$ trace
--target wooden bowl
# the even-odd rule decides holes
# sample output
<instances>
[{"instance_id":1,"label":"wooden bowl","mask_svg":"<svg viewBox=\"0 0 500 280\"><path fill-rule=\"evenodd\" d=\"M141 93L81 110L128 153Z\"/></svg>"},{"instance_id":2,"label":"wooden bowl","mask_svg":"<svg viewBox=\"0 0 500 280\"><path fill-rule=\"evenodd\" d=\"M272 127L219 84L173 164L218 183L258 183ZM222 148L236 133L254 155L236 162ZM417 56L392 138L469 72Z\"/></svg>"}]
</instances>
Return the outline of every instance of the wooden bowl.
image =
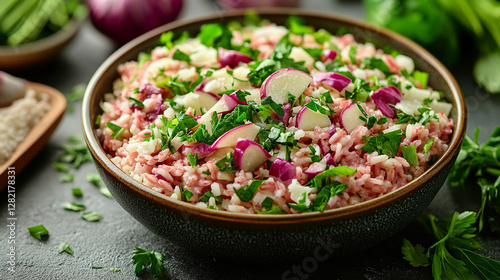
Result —
<instances>
[{"instance_id":1,"label":"wooden bowl","mask_svg":"<svg viewBox=\"0 0 500 280\"><path fill-rule=\"evenodd\" d=\"M29 88L34 90L37 94L44 93L49 95L50 105L51 106L49 110L39 122L34 126L8 159L4 162L0 164L0 191L8 185L10 180L8 176L18 176L22 170L35 156L48 141L50 137L59 123L66 109L66 100L63 94L57 90L46 85L32 82L27 82L26 86Z\"/></svg>"},{"instance_id":2,"label":"wooden bowl","mask_svg":"<svg viewBox=\"0 0 500 280\"><path fill-rule=\"evenodd\" d=\"M305 213L297 215L253 215L201 209L194 205L178 201L149 189L131 178L112 163L106 155L96 135L94 123L101 111L99 104L104 94L112 90L112 82L118 77L117 66L129 60L135 60L140 52L151 48L156 44L161 33L170 30L176 32L187 31L194 35L203 24L214 22L243 21L243 11L233 11L192 20L171 23L154 30L125 45L106 60L94 75L89 84L83 101L82 118L84 132L87 144L94 158L99 173L119 204L135 218L154 233L195 252L234 260L275 261L311 257L318 258L330 255L340 255L353 252L376 244L396 233L417 217L429 204L444 183L458 154L465 130L466 120L465 104L458 85L446 68L425 50L413 42L387 30L369 26L364 23L330 14L303 11L294 9L269 9L257 10L261 17L282 25L291 14L300 16L310 25L328 30L333 33L341 27L354 34L359 41L369 41L380 47L389 45L404 54L414 58L417 70L429 72L429 85L437 90L443 91L447 100L454 104L451 113L455 126L448 149L442 157L421 176L397 190L378 198L355 205L321 212Z\"/></svg>"},{"instance_id":3,"label":"wooden bowl","mask_svg":"<svg viewBox=\"0 0 500 280\"><path fill-rule=\"evenodd\" d=\"M37 66L47 62L51 60L63 50L76 35L85 21L85 17L80 19L74 19L62 29L47 37L33 42L16 46L0 46L0 69L12 71L22 70L23 68Z\"/></svg>"}]
</instances>

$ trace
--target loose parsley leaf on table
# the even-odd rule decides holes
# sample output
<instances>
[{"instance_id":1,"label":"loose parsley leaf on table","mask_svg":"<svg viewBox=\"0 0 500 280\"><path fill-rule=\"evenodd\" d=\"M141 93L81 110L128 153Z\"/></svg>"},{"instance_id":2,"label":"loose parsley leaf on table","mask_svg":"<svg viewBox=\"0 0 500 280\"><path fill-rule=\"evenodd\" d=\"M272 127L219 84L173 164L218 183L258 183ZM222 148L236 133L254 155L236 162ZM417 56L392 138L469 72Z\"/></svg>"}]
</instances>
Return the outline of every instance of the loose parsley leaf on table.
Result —
<instances>
[{"instance_id":1,"label":"loose parsley leaf on table","mask_svg":"<svg viewBox=\"0 0 500 280\"><path fill-rule=\"evenodd\" d=\"M49 235L49 231L41 224L42 225L39 225L27 228L30 234L30 235L39 240L42 240L42 237L47 236Z\"/></svg>"},{"instance_id":2,"label":"loose parsley leaf on table","mask_svg":"<svg viewBox=\"0 0 500 280\"><path fill-rule=\"evenodd\" d=\"M132 251L133 256L132 257L132 263L136 265L134 271L136 276L140 275L144 268L150 267L150 271L154 276L158 277L162 277L165 269L163 262L164 260L164 255L158 252L148 251L138 247L135 247L134 251Z\"/></svg>"},{"instance_id":3,"label":"loose parsley leaf on table","mask_svg":"<svg viewBox=\"0 0 500 280\"><path fill-rule=\"evenodd\" d=\"M431 233L437 242L428 249L426 254L424 254L425 249L420 245L413 246L408 240L404 240L402 251L405 259L409 261L411 265L416 267L423 266L427 266L432 262L432 272L434 279L500 279L500 262L486 257L476 253L474 251L482 249L482 246L474 239L476 228L472 227L476 222L477 216L476 212L466 211L461 213L455 212L451 218L439 220L434 216L430 215L422 221L427 230Z\"/></svg>"},{"instance_id":4,"label":"loose parsley leaf on table","mask_svg":"<svg viewBox=\"0 0 500 280\"><path fill-rule=\"evenodd\" d=\"M59 251L58 250L59 254L60 254L64 252L69 253L67 254L73 255L74 252L73 251L66 242L64 242L60 244Z\"/></svg>"},{"instance_id":5,"label":"loose parsley leaf on table","mask_svg":"<svg viewBox=\"0 0 500 280\"><path fill-rule=\"evenodd\" d=\"M483 228L484 224L488 222L491 231L496 232L500 231L500 127L496 128L485 143L479 144L478 140L480 131L479 127L475 130L474 141L466 135L463 141L459 155L449 176L450 182L450 186L466 188L475 187L481 190L482 195L481 206L478 212L479 219L478 226L480 232Z\"/></svg>"}]
</instances>

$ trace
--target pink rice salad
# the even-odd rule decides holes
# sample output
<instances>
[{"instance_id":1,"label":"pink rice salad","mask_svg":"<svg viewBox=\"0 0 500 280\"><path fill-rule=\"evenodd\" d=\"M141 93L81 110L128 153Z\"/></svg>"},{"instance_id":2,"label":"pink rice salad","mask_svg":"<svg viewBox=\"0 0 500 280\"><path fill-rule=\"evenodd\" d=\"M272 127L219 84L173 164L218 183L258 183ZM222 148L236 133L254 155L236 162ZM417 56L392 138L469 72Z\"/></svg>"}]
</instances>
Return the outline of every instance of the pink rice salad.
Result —
<instances>
[{"instance_id":1,"label":"pink rice salad","mask_svg":"<svg viewBox=\"0 0 500 280\"><path fill-rule=\"evenodd\" d=\"M103 113L98 121L98 131L104 148L112 162L131 177L149 188L177 200L188 202L199 207L254 214L278 214L320 211L353 205L390 193L418 177L444 153L453 130L453 120L447 117L453 107L442 98L442 93L427 87L427 74L416 70L412 59L393 50L387 53L370 43L358 43L352 34L334 35L325 30L315 30L292 16L290 28L263 21L259 26L244 26L234 23L227 26L217 23L204 25L197 37L191 38L186 34L165 33L151 52L141 54L138 59L119 66L113 92L105 95L101 105Z\"/></svg>"}]
</instances>

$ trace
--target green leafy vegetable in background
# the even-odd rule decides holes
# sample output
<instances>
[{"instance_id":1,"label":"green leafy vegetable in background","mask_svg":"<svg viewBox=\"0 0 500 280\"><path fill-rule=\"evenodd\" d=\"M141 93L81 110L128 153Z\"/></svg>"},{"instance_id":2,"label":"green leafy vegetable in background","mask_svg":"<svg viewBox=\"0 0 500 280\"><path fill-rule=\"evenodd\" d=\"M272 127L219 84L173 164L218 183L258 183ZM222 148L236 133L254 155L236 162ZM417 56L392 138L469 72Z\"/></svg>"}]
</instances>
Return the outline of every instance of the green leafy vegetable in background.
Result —
<instances>
[{"instance_id":1,"label":"green leafy vegetable in background","mask_svg":"<svg viewBox=\"0 0 500 280\"><path fill-rule=\"evenodd\" d=\"M31 42L44 38L62 29L70 22L72 18L82 18L86 16L87 12L86 6L78 0L25 0L21 1L15 0L2 0L0 3L0 45L10 45L14 46Z\"/></svg>"},{"instance_id":2,"label":"green leafy vegetable in background","mask_svg":"<svg viewBox=\"0 0 500 280\"><path fill-rule=\"evenodd\" d=\"M479 85L483 86L490 93L500 93L500 42L500 2L495 0L368 0L364 0L367 21L375 25L385 27L395 31L417 42L434 54L448 66L453 66L465 56L471 56L470 49L460 49L461 45L471 46L478 52L472 56L478 59L474 67L474 76Z\"/></svg>"},{"instance_id":3,"label":"green leafy vegetable in background","mask_svg":"<svg viewBox=\"0 0 500 280\"><path fill-rule=\"evenodd\" d=\"M429 231L437 242L430 247L425 254L425 248L418 244L414 246L411 242L405 239L403 247L401 249L405 259L409 261L411 265L416 267L423 266L427 266L432 262L432 274L434 279L500 279L500 262L473 252L482 249L482 246L474 239L476 228L472 227L476 222L477 216L475 212L466 211L462 213L455 212L451 218L439 220L434 216L430 215L422 221L427 230Z\"/></svg>"},{"instance_id":4,"label":"green leafy vegetable in background","mask_svg":"<svg viewBox=\"0 0 500 280\"><path fill-rule=\"evenodd\" d=\"M42 239L43 236L47 236L49 235L49 231L41 224L42 225L39 225L27 228L30 234L30 235L39 240L43 240Z\"/></svg>"},{"instance_id":5,"label":"green leafy vegetable in background","mask_svg":"<svg viewBox=\"0 0 500 280\"><path fill-rule=\"evenodd\" d=\"M163 262L164 260L164 255L158 252L148 251L138 247L135 247L134 251L132 251L133 256L132 257L132 263L136 265L134 271L136 276L140 275L144 268L150 267L150 271L154 276L158 277L162 277L165 269Z\"/></svg>"},{"instance_id":6,"label":"green leafy vegetable in background","mask_svg":"<svg viewBox=\"0 0 500 280\"><path fill-rule=\"evenodd\" d=\"M497 127L486 142L480 145L478 141L480 129L477 127L473 140L466 135L463 141L460 153L452 170L449 175L450 185L454 187L470 188L473 187L481 189L482 197L480 210L478 211L479 221L478 227L480 232L486 222L489 224L491 231L500 231L500 127Z\"/></svg>"}]
</instances>

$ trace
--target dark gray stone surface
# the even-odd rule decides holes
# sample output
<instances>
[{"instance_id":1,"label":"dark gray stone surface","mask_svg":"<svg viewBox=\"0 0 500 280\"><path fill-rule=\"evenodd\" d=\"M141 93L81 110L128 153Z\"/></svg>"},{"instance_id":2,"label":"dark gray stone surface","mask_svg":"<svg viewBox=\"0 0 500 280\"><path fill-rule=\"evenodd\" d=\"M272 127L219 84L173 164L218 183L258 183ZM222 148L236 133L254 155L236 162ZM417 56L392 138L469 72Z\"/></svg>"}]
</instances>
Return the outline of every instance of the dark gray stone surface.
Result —
<instances>
[{"instance_id":1,"label":"dark gray stone surface","mask_svg":"<svg viewBox=\"0 0 500 280\"><path fill-rule=\"evenodd\" d=\"M429 246L421 226L415 221L399 233L377 246L350 256L317 261L307 258L300 262L281 264L262 264L244 263L195 255L156 236L135 220L112 199L105 197L84 178L87 172L96 172L92 163L85 164L76 174L75 183L59 184L59 174L50 166L61 153L58 147L71 134L81 134L80 109L77 104L75 112L66 114L50 141L16 179L16 257L15 274L6 270L9 250L7 220L8 216L7 195L5 191L0 194L0 264L0 279L135 279L130 253L135 246L164 253L167 271L165 277L171 279L296 279L300 276L306 279L432 279L430 268L412 268L402 257L400 249L403 238ZM33 81L48 84L67 94L75 84L87 82L97 68L114 50L114 46L87 22L77 37L62 54L50 64L40 68L28 70L15 74ZM460 84L467 101L469 122L467 134L472 136L474 130L479 124L482 128L481 141L499 124L500 96L493 96L484 92L473 82L470 62L465 61L452 71ZM477 210L479 193L470 192L466 193L449 187L446 183L426 211L440 217L462 210ZM302 7L311 10L326 11L358 18L363 18L361 1L303 0ZM187 0L180 18L190 18L220 11L213 2L206 0ZM66 201L73 201L85 204L88 211L97 211L103 215L103 219L95 223L86 222L79 217L79 213L63 210L60 204ZM485 248L483 254L500 261L500 237L482 233L478 238ZM38 241L29 235L27 228L42 223L51 233L46 241ZM61 242L67 242L74 251L74 255L58 254L58 247ZM71 192L71 187L81 187L84 193L83 198L75 199ZM121 272L111 272L109 268L120 268ZM91 269L91 266L102 266L102 269ZM150 276L146 273L140 279L146 279Z\"/></svg>"}]
</instances>

